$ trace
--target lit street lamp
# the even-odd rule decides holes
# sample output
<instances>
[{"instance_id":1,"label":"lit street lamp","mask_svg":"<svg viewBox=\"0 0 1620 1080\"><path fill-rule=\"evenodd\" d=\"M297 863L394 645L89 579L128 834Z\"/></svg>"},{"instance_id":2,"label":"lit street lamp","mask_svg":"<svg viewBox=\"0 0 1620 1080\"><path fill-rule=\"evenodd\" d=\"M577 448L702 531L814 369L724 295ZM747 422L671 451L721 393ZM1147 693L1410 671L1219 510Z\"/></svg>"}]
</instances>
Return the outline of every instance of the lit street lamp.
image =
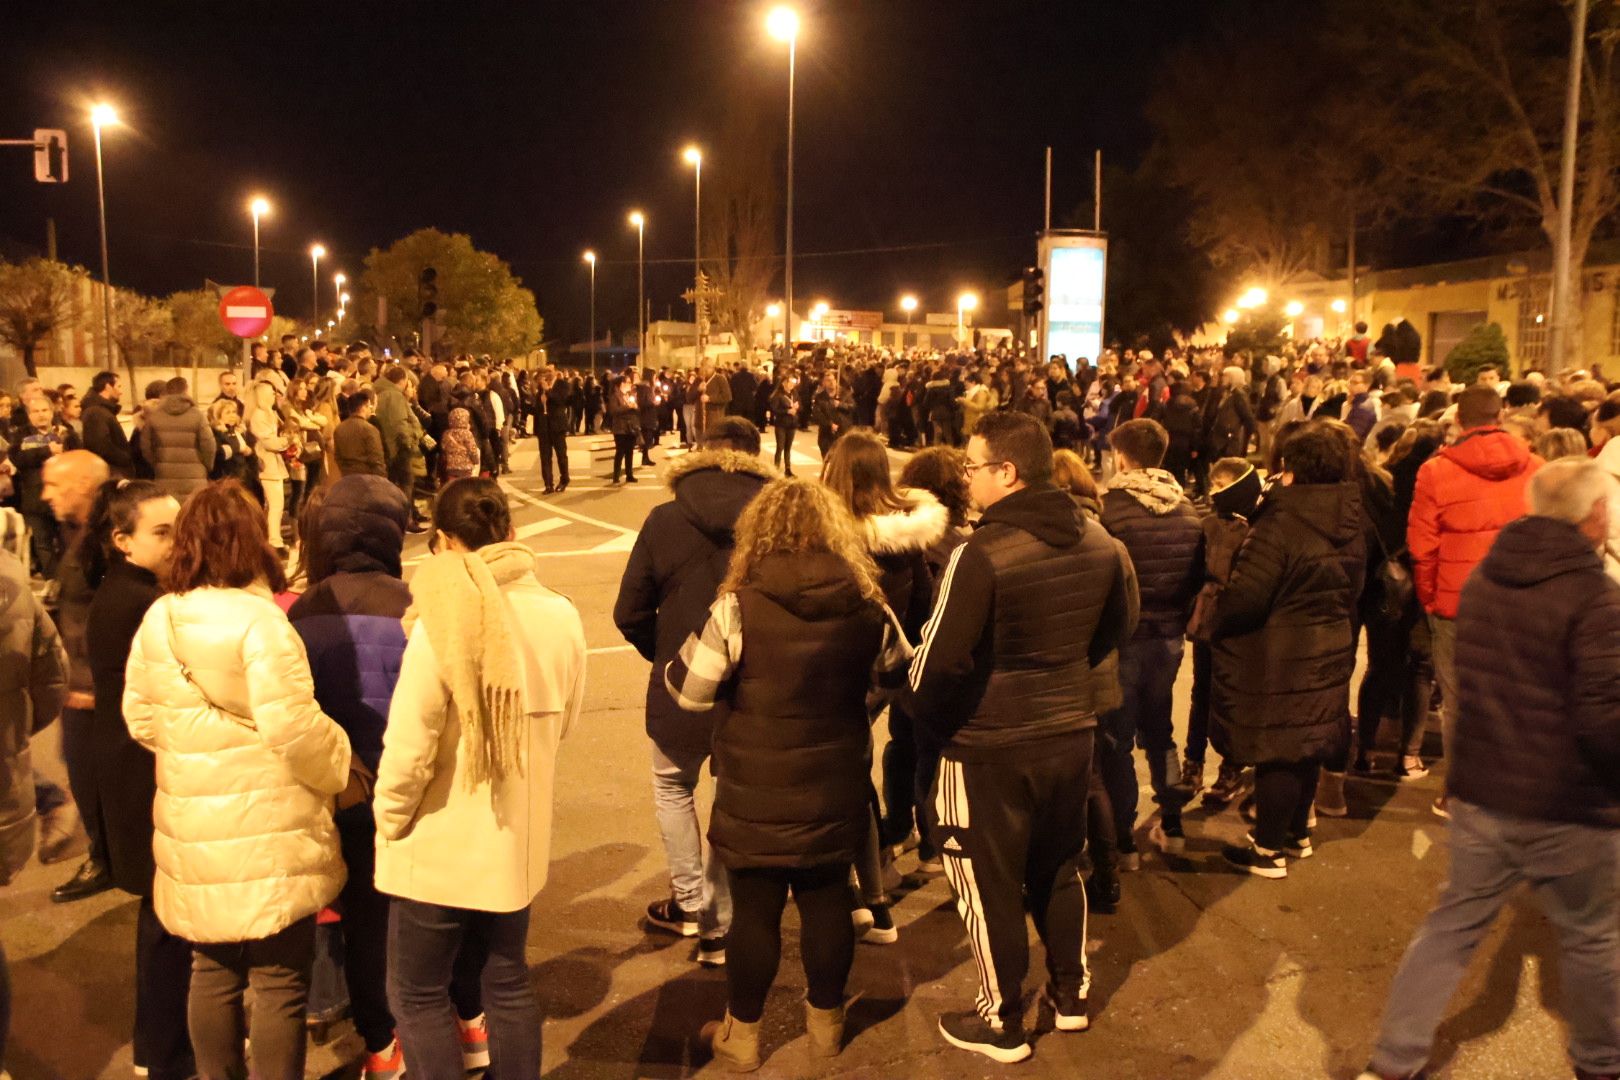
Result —
<instances>
[{"instance_id":1,"label":"lit street lamp","mask_svg":"<svg viewBox=\"0 0 1620 1080\"><path fill-rule=\"evenodd\" d=\"M913 314L918 306L918 300L914 295L908 294L900 298L900 306L906 316L906 341L902 344L903 349L909 342Z\"/></svg>"},{"instance_id":2,"label":"lit street lamp","mask_svg":"<svg viewBox=\"0 0 1620 1080\"><path fill-rule=\"evenodd\" d=\"M1285 315L1292 319L1298 317L1304 312L1305 306L1301 301L1296 300L1288 302L1285 306Z\"/></svg>"},{"instance_id":3,"label":"lit street lamp","mask_svg":"<svg viewBox=\"0 0 1620 1080\"><path fill-rule=\"evenodd\" d=\"M108 126L116 126L119 122L115 109L109 104L102 103L91 107L90 116L93 125L96 157L98 205L103 285L105 367L110 369L112 361L111 314L111 292L103 174L102 143L102 128Z\"/></svg>"},{"instance_id":4,"label":"lit street lamp","mask_svg":"<svg viewBox=\"0 0 1620 1080\"><path fill-rule=\"evenodd\" d=\"M260 285L260 224L261 218L270 212L270 205L264 197L256 196L250 200L249 207L253 222L253 242L254 284L257 289Z\"/></svg>"},{"instance_id":5,"label":"lit street lamp","mask_svg":"<svg viewBox=\"0 0 1620 1080\"><path fill-rule=\"evenodd\" d=\"M765 310L765 315L768 322L773 321L783 315L783 306L775 302L768 304ZM784 342L786 339L786 333L784 333Z\"/></svg>"},{"instance_id":6,"label":"lit street lamp","mask_svg":"<svg viewBox=\"0 0 1620 1080\"><path fill-rule=\"evenodd\" d=\"M685 148L683 155L684 162L693 167L695 176L694 251L694 290L693 294L695 341L695 362L701 367L704 353L704 345L701 318L701 175L703 155L698 147L692 145Z\"/></svg>"},{"instance_id":7,"label":"lit street lamp","mask_svg":"<svg viewBox=\"0 0 1620 1080\"><path fill-rule=\"evenodd\" d=\"M318 279L318 268L319 262L327 253L323 245L316 243L309 249L312 261L312 324L318 325L318 294L319 290Z\"/></svg>"},{"instance_id":8,"label":"lit street lamp","mask_svg":"<svg viewBox=\"0 0 1620 1080\"><path fill-rule=\"evenodd\" d=\"M340 304L343 293L343 287L348 279L344 273L339 272L334 275L334 295Z\"/></svg>"},{"instance_id":9,"label":"lit street lamp","mask_svg":"<svg viewBox=\"0 0 1620 1080\"><path fill-rule=\"evenodd\" d=\"M957 304L958 318L957 328L958 332L957 337L959 342L965 342L965 316L977 308L979 300L977 294L971 291L966 291L959 295Z\"/></svg>"},{"instance_id":10,"label":"lit street lamp","mask_svg":"<svg viewBox=\"0 0 1620 1080\"><path fill-rule=\"evenodd\" d=\"M799 17L790 7L780 6L771 10L767 18L767 29L772 36L787 43L789 47L788 116L786 169L784 295L786 312L793 311L793 201L796 57L796 40L799 27Z\"/></svg>"},{"instance_id":11,"label":"lit street lamp","mask_svg":"<svg viewBox=\"0 0 1620 1080\"><path fill-rule=\"evenodd\" d=\"M583 257L585 262L589 265L590 283L590 350L591 372L593 379L596 372L595 302L596 256L593 250L585 250Z\"/></svg>"},{"instance_id":12,"label":"lit street lamp","mask_svg":"<svg viewBox=\"0 0 1620 1080\"><path fill-rule=\"evenodd\" d=\"M646 338L644 285L644 238L645 216L639 210L630 212L628 222L638 230L638 311L637 315L638 337L638 363L645 364Z\"/></svg>"}]
</instances>

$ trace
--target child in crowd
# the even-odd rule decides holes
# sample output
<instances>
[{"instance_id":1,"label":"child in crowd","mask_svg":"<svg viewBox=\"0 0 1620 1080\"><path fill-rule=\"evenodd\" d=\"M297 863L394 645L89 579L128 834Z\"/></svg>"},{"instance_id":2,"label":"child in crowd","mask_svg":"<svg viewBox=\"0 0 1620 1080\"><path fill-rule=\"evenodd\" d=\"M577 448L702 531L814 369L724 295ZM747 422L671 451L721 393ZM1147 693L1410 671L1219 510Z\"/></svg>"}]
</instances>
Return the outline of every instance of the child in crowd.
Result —
<instances>
[{"instance_id":1,"label":"child in crowd","mask_svg":"<svg viewBox=\"0 0 1620 1080\"><path fill-rule=\"evenodd\" d=\"M477 476L481 463L477 440L471 428L471 418L468 409L459 407L451 410L449 417L449 426L443 439L442 450L444 477L446 481Z\"/></svg>"},{"instance_id":2,"label":"child in crowd","mask_svg":"<svg viewBox=\"0 0 1620 1080\"><path fill-rule=\"evenodd\" d=\"M1263 487L1257 469L1241 457L1228 457L1217 460L1210 469L1211 511L1203 519L1205 563L1205 582L1196 599L1187 634L1193 644L1194 676L1183 779L1194 796L1202 785L1205 751L1209 742L1209 716L1211 673L1209 622L1217 597L1229 577L1235 557L1249 531L1249 523L1259 503ZM1222 808L1236 797L1242 786L1242 767L1222 761L1215 783L1203 795L1204 806Z\"/></svg>"}]
</instances>

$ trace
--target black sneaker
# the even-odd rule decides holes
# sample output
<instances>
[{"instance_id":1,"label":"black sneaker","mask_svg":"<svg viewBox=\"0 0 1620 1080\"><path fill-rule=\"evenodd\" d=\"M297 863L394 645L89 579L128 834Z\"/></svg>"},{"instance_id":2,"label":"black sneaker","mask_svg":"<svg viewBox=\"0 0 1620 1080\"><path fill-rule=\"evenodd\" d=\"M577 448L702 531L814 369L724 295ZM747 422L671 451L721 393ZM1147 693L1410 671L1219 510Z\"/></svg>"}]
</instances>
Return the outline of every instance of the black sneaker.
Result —
<instances>
[{"instance_id":1,"label":"black sneaker","mask_svg":"<svg viewBox=\"0 0 1620 1080\"><path fill-rule=\"evenodd\" d=\"M1054 1029L1061 1032L1082 1032L1089 1028L1088 1000L1077 992L1063 993L1056 991L1050 984L1043 989L1041 1000L1042 1004L1053 1012Z\"/></svg>"},{"instance_id":2,"label":"black sneaker","mask_svg":"<svg viewBox=\"0 0 1620 1080\"><path fill-rule=\"evenodd\" d=\"M1231 865L1253 875L1270 879L1281 879L1287 877L1287 868L1285 860L1280 852L1272 852L1252 844L1243 846L1237 845L1225 845L1222 850L1222 856Z\"/></svg>"},{"instance_id":3,"label":"black sneaker","mask_svg":"<svg viewBox=\"0 0 1620 1080\"><path fill-rule=\"evenodd\" d=\"M1089 912L1097 914L1115 914L1121 898L1121 885L1117 875L1095 873L1084 883Z\"/></svg>"},{"instance_id":4,"label":"black sneaker","mask_svg":"<svg viewBox=\"0 0 1620 1080\"><path fill-rule=\"evenodd\" d=\"M699 932L698 915L681 909L672 897L651 903L646 910L646 920L651 926L677 934L684 937L696 937Z\"/></svg>"},{"instance_id":5,"label":"black sneaker","mask_svg":"<svg viewBox=\"0 0 1620 1080\"><path fill-rule=\"evenodd\" d=\"M946 1041L957 1048L978 1053L1002 1064L1012 1064L1026 1060L1031 1056L1032 1050L1021 1029L1007 1029L997 1032L973 1010L943 1014L938 1021L939 1031Z\"/></svg>"},{"instance_id":6,"label":"black sneaker","mask_svg":"<svg viewBox=\"0 0 1620 1080\"><path fill-rule=\"evenodd\" d=\"M697 964L708 967L717 967L724 966L726 962L726 943L724 937L700 939L696 959Z\"/></svg>"},{"instance_id":7,"label":"black sneaker","mask_svg":"<svg viewBox=\"0 0 1620 1080\"><path fill-rule=\"evenodd\" d=\"M1300 860L1312 857L1314 852L1310 835L1307 833L1302 836L1289 836L1282 847L1281 852L1285 857ZM1245 837L1252 848L1254 844L1254 837L1252 831Z\"/></svg>"}]
</instances>

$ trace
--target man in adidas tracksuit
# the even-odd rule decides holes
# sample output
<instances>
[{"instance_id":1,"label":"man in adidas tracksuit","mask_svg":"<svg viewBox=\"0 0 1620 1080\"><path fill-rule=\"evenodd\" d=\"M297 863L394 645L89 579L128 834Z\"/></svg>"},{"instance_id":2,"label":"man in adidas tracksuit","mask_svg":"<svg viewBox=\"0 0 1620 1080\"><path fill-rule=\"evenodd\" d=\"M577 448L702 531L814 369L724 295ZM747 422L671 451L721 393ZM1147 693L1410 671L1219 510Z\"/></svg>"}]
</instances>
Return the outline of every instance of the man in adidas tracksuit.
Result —
<instances>
[{"instance_id":1,"label":"man in adidas tracksuit","mask_svg":"<svg viewBox=\"0 0 1620 1080\"><path fill-rule=\"evenodd\" d=\"M1025 897L1047 951L1049 979L1043 998L1061 1031L1085 1030L1089 976L1084 958L1086 903L1078 866L1086 836L1086 804L1096 716L1092 703L1090 668L1127 638L1136 600L1123 549L1099 526L1081 519L1068 495L1051 485L1052 446L1044 427L1025 414L992 412L981 420L967 448L967 469L973 500L985 510L976 533L953 554L911 669L910 683L920 735L940 745L942 758L935 790L939 845L978 968L980 987L975 1010L941 1016L939 1027L948 1042L1004 1063L1020 1062L1032 1053L1023 1033L1022 983L1028 967Z\"/></svg>"}]
</instances>

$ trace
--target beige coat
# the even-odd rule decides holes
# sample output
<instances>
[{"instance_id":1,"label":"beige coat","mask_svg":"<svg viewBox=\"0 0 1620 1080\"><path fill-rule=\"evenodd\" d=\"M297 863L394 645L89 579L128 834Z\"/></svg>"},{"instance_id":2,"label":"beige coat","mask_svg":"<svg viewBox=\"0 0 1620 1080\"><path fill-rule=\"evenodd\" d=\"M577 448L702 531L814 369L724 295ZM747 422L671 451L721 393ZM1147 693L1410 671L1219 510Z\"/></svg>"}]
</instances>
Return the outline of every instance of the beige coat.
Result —
<instances>
[{"instance_id":1,"label":"beige coat","mask_svg":"<svg viewBox=\"0 0 1620 1080\"><path fill-rule=\"evenodd\" d=\"M399 897L464 909L509 913L527 907L545 884L548 872L557 745L579 713L584 689L585 644L581 620L571 601L541 585L530 573L501 588L512 620L512 636L520 652L524 708L529 720L521 774L469 791L463 779L459 718L423 624L412 627L390 710L375 792L374 811L378 829L375 883L380 891Z\"/></svg>"},{"instance_id":2,"label":"beige coat","mask_svg":"<svg viewBox=\"0 0 1620 1080\"><path fill-rule=\"evenodd\" d=\"M269 936L333 901L346 878L332 815L335 795L347 784L351 749L346 735L316 704L309 665L301 640L266 588L202 588L157 599L137 631L128 661L123 713L133 739L155 752L158 791L154 805L155 908L168 931L193 942L247 941ZM182 661L196 685L182 673Z\"/></svg>"}]
</instances>

